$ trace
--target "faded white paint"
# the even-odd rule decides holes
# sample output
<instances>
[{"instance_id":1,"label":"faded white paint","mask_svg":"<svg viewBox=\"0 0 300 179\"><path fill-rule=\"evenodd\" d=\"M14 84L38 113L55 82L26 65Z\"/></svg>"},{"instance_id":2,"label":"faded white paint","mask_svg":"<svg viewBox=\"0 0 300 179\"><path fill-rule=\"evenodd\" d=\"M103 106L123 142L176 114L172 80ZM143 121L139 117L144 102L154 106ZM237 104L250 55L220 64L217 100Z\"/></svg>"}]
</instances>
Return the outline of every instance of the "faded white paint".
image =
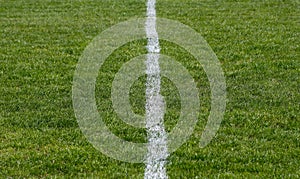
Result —
<instances>
[{"instance_id":1,"label":"faded white paint","mask_svg":"<svg viewBox=\"0 0 300 179\"><path fill-rule=\"evenodd\" d=\"M155 0L148 0L147 5L147 17L145 27L148 41L147 48L148 52L146 62L146 72L147 76L146 89L146 126L148 137L148 152L146 158L146 167L144 177L146 179L159 179L168 178L166 172L166 160L168 156L167 145L167 134L164 128L163 117L164 117L165 103L163 98L160 94L160 89L161 83L159 63L160 50L158 34L156 30L156 19Z\"/></svg>"}]
</instances>

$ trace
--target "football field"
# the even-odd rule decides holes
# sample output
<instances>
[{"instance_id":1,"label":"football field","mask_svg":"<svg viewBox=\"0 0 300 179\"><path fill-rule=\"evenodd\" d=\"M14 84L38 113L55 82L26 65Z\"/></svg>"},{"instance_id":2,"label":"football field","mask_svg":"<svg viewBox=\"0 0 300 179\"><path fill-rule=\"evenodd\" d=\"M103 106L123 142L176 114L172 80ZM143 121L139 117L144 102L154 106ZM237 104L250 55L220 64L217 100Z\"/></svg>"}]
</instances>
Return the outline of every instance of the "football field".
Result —
<instances>
[{"instance_id":1,"label":"football field","mask_svg":"<svg viewBox=\"0 0 300 179\"><path fill-rule=\"evenodd\" d=\"M166 173L169 178L300 178L300 24L300 0L295 0L164 0L156 0L156 17L169 19L188 26L203 37L216 56L223 71L226 84L226 111L214 138L202 149L199 143L212 109L212 100L211 81L203 65L186 49L175 43L159 37L160 55L169 56L184 67L192 78L198 90L199 106L196 124L189 138L173 153L168 154L165 165ZM147 12L146 0L0 0L0 178L144 178L146 164L120 161L105 154L93 146L78 122L74 101L74 76L85 50L100 33L130 19L146 18ZM152 42L146 38L126 42L111 53L99 68L95 84L95 99L96 109L107 127L118 138L135 143L148 143L149 137L146 129L126 123L116 111L112 97L114 80L121 69L133 59L149 53L146 47ZM164 130L170 134L180 121L181 110L184 105L181 99L180 89L171 79L161 75L160 82L160 93L164 99L165 111L163 115ZM128 92L131 111L143 117L147 114L147 75L143 74L134 81ZM171 33L180 29L164 27ZM182 34L182 38L188 38L189 34Z\"/></svg>"}]
</instances>

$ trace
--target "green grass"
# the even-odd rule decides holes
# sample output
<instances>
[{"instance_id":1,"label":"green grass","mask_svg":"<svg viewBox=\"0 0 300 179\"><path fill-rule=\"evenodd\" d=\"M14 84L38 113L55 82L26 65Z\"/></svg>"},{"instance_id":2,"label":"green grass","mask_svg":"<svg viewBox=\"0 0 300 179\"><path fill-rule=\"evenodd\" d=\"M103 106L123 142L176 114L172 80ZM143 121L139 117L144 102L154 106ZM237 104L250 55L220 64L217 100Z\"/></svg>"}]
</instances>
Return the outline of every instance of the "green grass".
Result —
<instances>
[{"instance_id":1,"label":"green grass","mask_svg":"<svg viewBox=\"0 0 300 179\"><path fill-rule=\"evenodd\" d=\"M186 143L170 156L167 167L169 178L217 178L300 178L300 79L300 4L298 0L225 1L183 0L157 0L157 16L179 21L193 28L205 38L218 57L225 73L227 86L227 106L225 116L217 135L208 146L202 149L197 146L210 109L210 94L209 83L202 68L191 56L178 46L161 40L162 53L171 56L183 64L194 78L200 91L201 111L198 123L192 136ZM107 0L100 1L92 0L85 1L21 0L0 1L0 135L0 178L59 177L143 178L144 165L121 162L107 157L98 151L85 139L77 124L72 105L72 81L78 59L91 40L104 30L115 24L132 18L145 16L145 1L131 0L127 1ZM138 142L146 141L146 131L132 127L121 121L113 111L110 99L110 88L114 75L123 63L138 55L146 52L145 46L146 42L141 40L126 44L114 52L105 63L99 74L96 88L98 108L110 129L118 136L127 140ZM167 131L171 130L178 118L180 106L179 97L175 87L169 80L163 78L162 93L166 98L168 110L165 117ZM144 87L145 78L141 77L133 86L130 93L133 109L136 113L144 114Z\"/></svg>"}]
</instances>

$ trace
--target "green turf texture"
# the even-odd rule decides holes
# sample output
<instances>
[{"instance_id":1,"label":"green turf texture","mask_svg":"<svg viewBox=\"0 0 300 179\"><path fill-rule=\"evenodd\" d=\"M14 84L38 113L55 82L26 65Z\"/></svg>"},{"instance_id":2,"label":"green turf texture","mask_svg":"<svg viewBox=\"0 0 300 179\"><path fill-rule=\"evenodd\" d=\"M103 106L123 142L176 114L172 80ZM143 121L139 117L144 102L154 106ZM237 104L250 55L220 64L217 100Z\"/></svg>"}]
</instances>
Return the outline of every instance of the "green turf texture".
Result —
<instances>
[{"instance_id":1,"label":"green turf texture","mask_svg":"<svg viewBox=\"0 0 300 179\"><path fill-rule=\"evenodd\" d=\"M167 171L169 178L300 178L300 172L300 46L300 0L255 0L231 1L209 0L157 0L157 16L176 20L189 26L204 37L217 55L225 74L227 86L227 106L225 115L218 133L209 145L201 150L198 145L210 108L210 94L209 83L201 66L186 52L178 46L166 41L161 41L162 53L171 56L185 66L194 78L198 88L201 104L199 121L191 138L168 158ZM145 164L132 164L114 160L97 151L84 137L77 124L72 105L72 82L77 62L86 46L100 33L113 25L131 18L145 17L146 9L145 1L131 0L74 0L70 1L46 0L0 0L0 158L0 178L49 178L54 177L63 178L84 177L107 178L143 178ZM136 56L146 53L146 40L140 40L122 46L109 57L99 72L96 89L98 110L110 129L118 136L129 141L146 142L146 130L137 129L126 124L114 113L110 99L110 89L113 78L122 64ZM167 131L172 130L179 116L180 104L179 94L174 84L167 79L162 78L162 94L166 97L167 107L165 122ZM145 78L141 77L132 87L130 92L132 108L136 113L144 114L145 95Z\"/></svg>"}]
</instances>

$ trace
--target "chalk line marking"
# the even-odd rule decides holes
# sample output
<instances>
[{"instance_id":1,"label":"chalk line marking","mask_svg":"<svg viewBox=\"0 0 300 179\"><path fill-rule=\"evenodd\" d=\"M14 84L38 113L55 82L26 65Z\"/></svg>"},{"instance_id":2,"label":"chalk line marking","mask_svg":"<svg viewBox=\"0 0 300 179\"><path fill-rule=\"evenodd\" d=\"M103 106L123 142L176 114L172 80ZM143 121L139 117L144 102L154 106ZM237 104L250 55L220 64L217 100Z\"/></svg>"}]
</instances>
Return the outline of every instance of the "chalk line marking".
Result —
<instances>
[{"instance_id":1,"label":"chalk line marking","mask_svg":"<svg viewBox=\"0 0 300 179\"><path fill-rule=\"evenodd\" d=\"M160 54L159 55L160 50L158 36L156 29L156 19L155 0L147 0L147 15L145 27L147 37L148 41L147 44L147 48L148 52L146 62L146 72L147 76L146 87L146 103L145 107L146 111L146 126L148 138L147 154L146 159L146 167L144 177L146 179L159 179L168 178L166 172L165 164L168 156L167 147L167 134L164 128L163 120L165 107L165 103L162 96L160 94L160 88L161 82L160 73L159 62L158 62Z\"/></svg>"}]
</instances>

